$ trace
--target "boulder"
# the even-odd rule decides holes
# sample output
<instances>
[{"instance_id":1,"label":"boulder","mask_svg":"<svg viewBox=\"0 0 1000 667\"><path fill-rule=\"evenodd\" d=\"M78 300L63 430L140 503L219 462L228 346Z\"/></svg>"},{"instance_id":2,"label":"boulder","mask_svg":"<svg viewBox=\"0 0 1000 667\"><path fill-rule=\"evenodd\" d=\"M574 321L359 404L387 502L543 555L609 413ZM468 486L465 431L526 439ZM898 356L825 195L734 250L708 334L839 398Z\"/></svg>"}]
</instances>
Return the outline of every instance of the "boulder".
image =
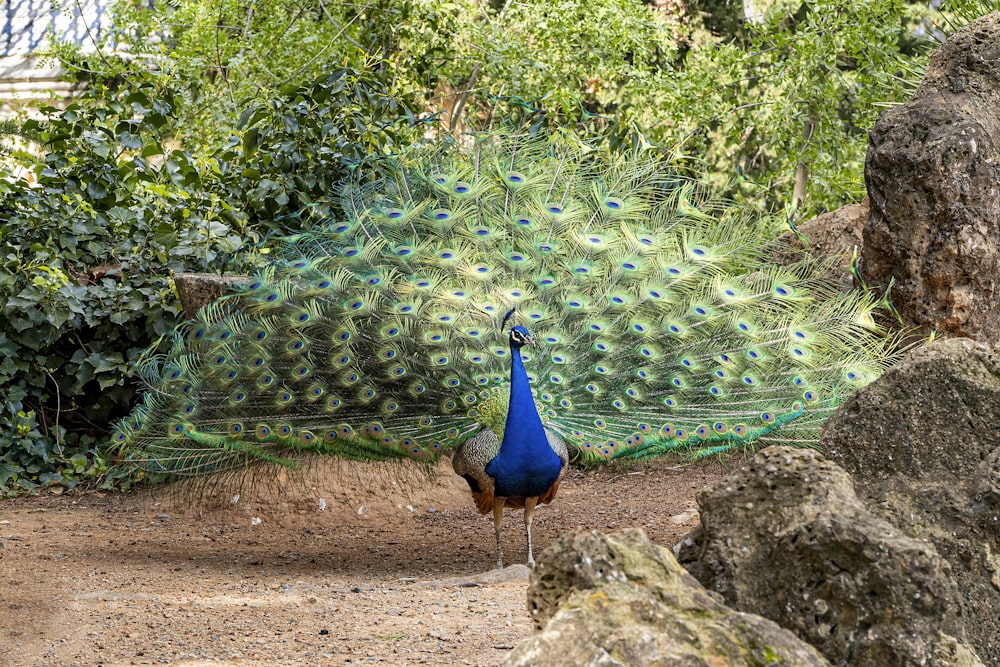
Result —
<instances>
[{"instance_id":1,"label":"boulder","mask_svg":"<svg viewBox=\"0 0 1000 667\"><path fill-rule=\"evenodd\" d=\"M846 205L836 210L821 214L798 225L799 232L804 236L808 243L808 248L816 257L840 257L839 267L845 270L849 269L851 256L855 249L860 248L863 242L863 232L870 210L869 200L866 196L859 204ZM801 248L801 245L794 236L789 235L791 240Z\"/></svg>"},{"instance_id":2,"label":"boulder","mask_svg":"<svg viewBox=\"0 0 1000 667\"><path fill-rule=\"evenodd\" d=\"M818 256L839 256L846 259L841 265L845 269L849 267L849 259L854 250L860 247L863 241L863 231L871 208L867 197L859 204L846 205L834 211L824 213L799 225L799 230L809 241L811 250Z\"/></svg>"},{"instance_id":3,"label":"boulder","mask_svg":"<svg viewBox=\"0 0 1000 667\"><path fill-rule=\"evenodd\" d=\"M817 666L829 664L816 650L776 624L761 617L728 609L682 569L669 550L652 544L641 530L629 529L610 536L588 530L565 535L542 554L532 574L528 591L529 607L540 632L522 641L509 655L503 665L531 667L564 666L692 666Z\"/></svg>"},{"instance_id":4,"label":"boulder","mask_svg":"<svg viewBox=\"0 0 1000 667\"><path fill-rule=\"evenodd\" d=\"M822 214L799 225L798 230L805 239L806 245L797 237L790 233L783 235L783 240L787 243L787 247L779 256L779 261L789 263L799 260L804 249L817 258L831 258L834 262L831 268L835 273L831 274L842 290L849 291L855 288L853 275L850 270L855 251L859 251L863 241L863 230L869 215L869 203L867 197L859 204L847 205L833 211Z\"/></svg>"},{"instance_id":5,"label":"boulder","mask_svg":"<svg viewBox=\"0 0 1000 667\"><path fill-rule=\"evenodd\" d=\"M947 565L930 544L908 536L868 511L856 496L849 474L814 450L775 446L759 451L744 467L698 497L702 523L678 546L679 561L708 589L720 593L728 606L771 619L813 645L833 664L848 664L854 667L886 667L928 664L945 665L981 665L959 641L963 628L952 600L953 588ZM946 655L956 655L952 663L944 659Z\"/></svg>"},{"instance_id":6,"label":"boulder","mask_svg":"<svg viewBox=\"0 0 1000 667\"><path fill-rule=\"evenodd\" d=\"M820 445L824 452L853 476L859 494L869 507L909 535L930 541L950 564L951 575L956 582L954 615L964 623L967 641L987 664L1000 665L1000 470L1000 442L993 428L1000 423L1000 348L966 339L949 339L912 352L877 381L852 395L826 423Z\"/></svg>"},{"instance_id":7,"label":"boulder","mask_svg":"<svg viewBox=\"0 0 1000 667\"><path fill-rule=\"evenodd\" d=\"M994 295L1000 290L1000 11L988 15L960 29L931 56L924 79L910 102L883 113L871 131L865 173L871 208L864 234L860 270L870 287L886 288L894 278L893 301L907 324L924 330L985 340L1000 338L1000 309Z\"/></svg>"}]
</instances>

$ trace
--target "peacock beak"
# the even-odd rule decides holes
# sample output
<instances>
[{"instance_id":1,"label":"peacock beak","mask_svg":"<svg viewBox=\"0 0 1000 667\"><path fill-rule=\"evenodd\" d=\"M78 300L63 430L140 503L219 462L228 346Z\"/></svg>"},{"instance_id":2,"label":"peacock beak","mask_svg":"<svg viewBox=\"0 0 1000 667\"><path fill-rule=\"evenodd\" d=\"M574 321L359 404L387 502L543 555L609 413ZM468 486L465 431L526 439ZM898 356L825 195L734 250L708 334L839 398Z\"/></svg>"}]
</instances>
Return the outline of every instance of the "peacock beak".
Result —
<instances>
[{"instance_id":1,"label":"peacock beak","mask_svg":"<svg viewBox=\"0 0 1000 667\"><path fill-rule=\"evenodd\" d=\"M525 345L532 346L537 346L537 344L533 338L529 335L526 335L523 340Z\"/></svg>"}]
</instances>

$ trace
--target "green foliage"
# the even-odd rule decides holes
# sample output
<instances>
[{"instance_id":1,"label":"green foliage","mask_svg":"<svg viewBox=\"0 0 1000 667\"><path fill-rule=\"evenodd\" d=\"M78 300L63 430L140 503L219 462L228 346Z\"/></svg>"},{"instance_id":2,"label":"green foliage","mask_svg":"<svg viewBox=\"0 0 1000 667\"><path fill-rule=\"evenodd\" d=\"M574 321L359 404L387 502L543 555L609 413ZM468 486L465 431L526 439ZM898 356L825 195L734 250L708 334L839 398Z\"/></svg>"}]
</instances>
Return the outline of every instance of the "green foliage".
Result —
<instances>
[{"instance_id":1,"label":"green foliage","mask_svg":"<svg viewBox=\"0 0 1000 667\"><path fill-rule=\"evenodd\" d=\"M242 137L238 143L235 138L215 155L225 174L228 196L243 202L257 227L265 232L282 233L302 229L309 218L325 218L334 213L338 186L361 162L397 151L417 138L419 125L433 120L419 121L406 104L390 96L385 86L371 76L350 68L336 67L324 70L316 79L301 86L289 86L269 100L251 103L237 121ZM308 209L308 218L299 214Z\"/></svg>"},{"instance_id":2,"label":"green foliage","mask_svg":"<svg viewBox=\"0 0 1000 667\"><path fill-rule=\"evenodd\" d=\"M739 166L768 193L771 201L793 206L795 197L804 197L802 215L807 216L857 200L863 195L863 162L868 130L885 104L902 102L909 96L910 84L897 73L908 67L923 70L923 56L904 52L901 40L918 21L918 10L899 0L868 0L851 4L830 0L812 0L800 3L771 3L777 10L766 15L762 23L742 25L735 34L712 38L689 52L683 67L664 84L657 103L651 104L661 121L648 114L638 120L661 142L681 141L715 168L719 178L728 180L734 166Z\"/></svg>"},{"instance_id":3,"label":"green foliage","mask_svg":"<svg viewBox=\"0 0 1000 667\"><path fill-rule=\"evenodd\" d=\"M169 79L132 69L116 88L91 87L91 96L64 109L44 108L45 121L27 121L23 130L36 136L45 156L31 167L36 180L0 180L0 388L0 494L57 482L68 486L106 474L106 466L95 447L106 440L109 424L126 413L135 398L130 373L146 348L171 329L180 311L169 277L171 271L239 271L255 261L262 238L290 216L301 226L300 208L319 216L331 213L327 200L351 168L366 155L377 155L410 135L412 115L373 81L352 70L337 67L304 86L292 88L248 109L242 122L247 131L210 156L200 157L177 147L169 131L177 121Z\"/></svg>"},{"instance_id":4,"label":"green foliage","mask_svg":"<svg viewBox=\"0 0 1000 667\"><path fill-rule=\"evenodd\" d=\"M105 33L103 45L141 55L143 60L149 60L167 78L171 79L176 93L175 130L185 147L210 150L226 140L247 103L261 96L269 98L285 87L311 81L332 64L341 62L362 67L365 57L343 34L356 10L344 3L291 0L244 1L238 0L208 0L144 3L122 0L113 6L115 28ZM119 76L123 66L120 61L83 54L71 44L58 45L56 53L67 66L93 79Z\"/></svg>"},{"instance_id":5,"label":"green foliage","mask_svg":"<svg viewBox=\"0 0 1000 667\"><path fill-rule=\"evenodd\" d=\"M37 181L11 180L0 184L0 307L4 316L0 323L0 493L56 481L71 486L81 478L104 474L104 465L92 448L105 437L107 421L125 412L134 393L126 382L130 364L155 337L169 330L179 310L166 278L172 269L209 269L242 247L243 216L202 186L203 174L191 154L167 148L161 131L171 110L170 99L146 86L112 93L101 105L72 104L64 111L45 107L46 121L29 121L25 126L48 152L35 170Z\"/></svg>"},{"instance_id":6,"label":"green foliage","mask_svg":"<svg viewBox=\"0 0 1000 667\"><path fill-rule=\"evenodd\" d=\"M0 121L0 158L4 157L23 156L23 151L19 148L19 144L31 141L35 138L20 122L12 119L4 119Z\"/></svg>"},{"instance_id":7,"label":"green foliage","mask_svg":"<svg viewBox=\"0 0 1000 667\"><path fill-rule=\"evenodd\" d=\"M1000 11L1000 0L943 0L939 12L927 17L925 21L924 31L930 39L941 40L947 35L978 18L995 11Z\"/></svg>"},{"instance_id":8,"label":"green foliage","mask_svg":"<svg viewBox=\"0 0 1000 667\"><path fill-rule=\"evenodd\" d=\"M616 0L594 3L583 0L533 0L521 3L487 3L476 0L377 0L363 5L312 1L273 0L266 4L233 0L183 0L154 4L151 9L127 1L117 4L116 31L107 34L106 42L150 58L158 70L175 82L179 139L188 147L209 148L225 140L247 105L276 96L282 90L314 79L326 67L339 65L373 73L394 98L419 102L428 108L453 106L469 91L489 108L494 95L510 95L545 101L548 109L577 116L583 108L608 112L630 97L630 91L670 64L676 53L676 21L657 15L637 0ZM71 68L101 78L120 76L121 63L84 54L64 43L54 53Z\"/></svg>"},{"instance_id":9,"label":"green foliage","mask_svg":"<svg viewBox=\"0 0 1000 667\"><path fill-rule=\"evenodd\" d=\"M403 78L439 95L448 107L468 89L488 108L492 96L513 96L543 103L546 108L575 120L585 112L609 114L632 102L636 93L670 70L678 55L677 20L652 12L648 6L634 0L591 2L584 0L532 0L506 4L499 10L471 1L446 3L414 0L385 2L385 11L373 13L381 22L369 21L368 29L392 45L390 59Z\"/></svg>"},{"instance_id":10,"label":"green foliage","mask_svg":"<svg viewBox=\"0 0 1000 667\"><path fill-rule=\"evenodd\" d=\"M366 31L355 37L380 45L381 62L390 62L394 85L423 90L426 103L454 111L465 108L465 126L486 124L509 107L496 97L515 97L569 124L596 115L606 117L619 136L631 128L662 147L676 146L702 160L717 184L729 184L738 167L763 188L745 188L743 193L765 207L790 206L799 196L802 216L834 208L863 195L862 170L867 130L884 104L904 101L912 86L898 72L922 68L924 50L919 40L906 39L925 11L901 0L868 0L856 4L827 0L755 2L768 11L760 23L749 24L742 18L743 3L715 4L705 21L677 6L663 13L635 0L595 3L582 0L537 0L489 5L473 1L444 3L415 0L384 0L358 19ZM708 32L706 24L722 32Z\"/></svg>"},{"instance_id":11,"label":"green foliage","mask_svg":"<svg viewBox=\"0 0 1000 667\"><path fill-rule=\"evenodd\" d=\"M803 198L801 215L824 211L862 196L861 168L868 129L883 104L903 101L911 88L902 72L922 69L922 44L910 35L926 10L900 0L868 0L851 4L833 0L772 0L752 3L768 13L759 24L743 20L743 3L703 0L685 6L667 1L660 11L637 0L486 2L482 0L378 0L366 5L280 1L261 6L230 0L181 0L149 10L121 11L119 40L158 45L155 62L184 92L178 115L180 136L185 145L204 146L205 137L223 137L236 125L245 104L258 105L289 84L296 85L324 62L348 64L384 81L387 95L448 112L453 126L476 128L509 111L508 97L545 110L549 118L571 123L596 115L606 117L620 135L635 129L649 141L666 147L678 145L704 162L719 183L728 183L738 167L764 187L744 191L768 207L791 205L795 197Z\"/></svg>"}]
</instances>

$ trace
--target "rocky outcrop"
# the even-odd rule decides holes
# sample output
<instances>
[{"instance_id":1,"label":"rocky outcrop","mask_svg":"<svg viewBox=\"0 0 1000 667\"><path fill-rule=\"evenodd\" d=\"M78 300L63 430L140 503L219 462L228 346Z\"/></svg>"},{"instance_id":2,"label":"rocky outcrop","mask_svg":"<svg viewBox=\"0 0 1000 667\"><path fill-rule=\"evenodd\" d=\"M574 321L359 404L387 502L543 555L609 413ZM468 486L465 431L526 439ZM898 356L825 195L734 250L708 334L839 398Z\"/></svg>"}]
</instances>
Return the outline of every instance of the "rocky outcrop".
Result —
<instances>
[{"instance_id":1,"label":"rocky outcrop","mask_svg":"<svg viewBox=\"0 0 1000 667\"><path fill-rule=\"evenodd\" d=\"M720 593L728 606L771 619L817 648L830 662L855 667L887 667L926 664L947 665L979 665L970 651L953 638L962 634L961 620L956 618L948 567L931 545L908 536L868 511L855 495L849 475L814 450L772 446L758 453L750 462L714 488L698 494L702 522L678 548L680 562L710 590Z\"/></svg>"},{"instance_id":2,"label":"rocky outcrop","mask_svg":"<svg viewBox=\"0 0 1000 667\"><path fill-rule=\"evenodd\" d=\"M964 339L939 341L912 353L871 385L853 394L825 425L820 448L853 476L859 494L875 512L912 536L928 540L948 562L956 585L954 615L964 623L967 641L988 664L1000 665L1000 522L1000 441L995 430L1000 421L1000 348Z\"/></svg>"},{"instance_id":3,"label":"rocky outcrop","mask_svg":"<svg viewBox=\"0 0 1000 667\"><path fill-rule=\"evenodd\" d=\"M923 330L987 340L1000 338L1000 305L995 296L1000 290L1000 11L980 19L958 31L932 55L923 81L910 102L883 113L871 132L865 174L872 209L864 232L861 271L870 286L884 288L894 279L893 300L906 322Z\"/></svg>"},{"instance_id":4,"label":"rocky outcrop","mask_svg":"<svg viewBox=\"0 0 1000 667\"><path fill-rule=\"evenodd\" d=\"M543 630L518 644L503 664L512 667L657 665L726 666L817 666L829 664L816 650L767 619L727 609L679 566L669 550L652 544L641 530L631 529L611 536L588 530L564 536L542 554L529 584L528 601L536 623Z\"/></svg>"}]
</instances>

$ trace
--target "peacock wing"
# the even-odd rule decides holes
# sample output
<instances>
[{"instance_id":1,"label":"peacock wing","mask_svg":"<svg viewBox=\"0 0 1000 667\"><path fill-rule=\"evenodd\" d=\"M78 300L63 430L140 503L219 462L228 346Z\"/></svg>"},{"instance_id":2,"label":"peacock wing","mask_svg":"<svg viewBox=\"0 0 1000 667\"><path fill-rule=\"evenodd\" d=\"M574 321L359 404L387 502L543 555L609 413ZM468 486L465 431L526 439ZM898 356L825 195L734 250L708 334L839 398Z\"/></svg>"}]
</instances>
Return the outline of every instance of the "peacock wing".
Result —
<instances>
[{"instance_id":1,"label":"peacock wing","mask_svg":"<svg viewBox=\"0 0 1000 667\"><path fill-rule=\"evenodd\" d=\"M466 441L455 450L451 460L454 471L468 482L475 502L480 513L486 514L492 512L495 486L493 478L485 472L487 464L495 458L499 452L501 442L498 436L492 430L484 428L474 436Z\"/></svg>"}]
</instances>

